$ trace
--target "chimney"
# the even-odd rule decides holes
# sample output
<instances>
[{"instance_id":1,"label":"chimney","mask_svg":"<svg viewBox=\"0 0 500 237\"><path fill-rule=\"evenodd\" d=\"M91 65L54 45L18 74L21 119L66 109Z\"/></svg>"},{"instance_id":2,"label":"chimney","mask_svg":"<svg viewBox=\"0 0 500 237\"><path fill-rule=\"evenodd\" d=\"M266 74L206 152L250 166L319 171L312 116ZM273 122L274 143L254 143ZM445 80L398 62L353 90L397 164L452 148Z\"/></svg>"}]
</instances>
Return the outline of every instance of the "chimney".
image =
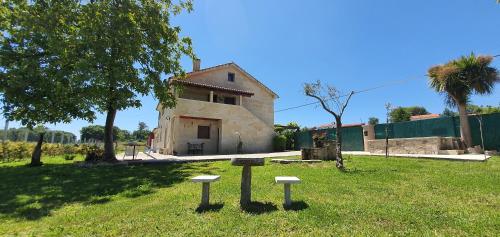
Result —
<instances>
[{"instance_id":1,"label":"chimney","mask_svg":"<svg viewBox=\"0 0 500 237\"><path fill-rule=\"evenodd\" d=\"M193 60L193 70L192 70L193 72L201 70L200 69L201 60L197 58L196 58L194 59Z\"/></svg>"}]
</instances>

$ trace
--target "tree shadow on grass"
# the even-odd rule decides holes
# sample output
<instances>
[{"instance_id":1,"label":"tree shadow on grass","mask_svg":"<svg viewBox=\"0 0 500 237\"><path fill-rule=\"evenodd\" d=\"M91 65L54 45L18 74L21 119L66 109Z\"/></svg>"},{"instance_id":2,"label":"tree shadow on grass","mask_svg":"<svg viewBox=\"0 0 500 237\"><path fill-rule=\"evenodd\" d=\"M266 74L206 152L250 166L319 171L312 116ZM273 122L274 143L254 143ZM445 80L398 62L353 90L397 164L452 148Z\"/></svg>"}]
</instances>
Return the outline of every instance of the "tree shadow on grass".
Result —
<instances>
[{"instance_id":1,"label":"tree shadow on grass","mask_svg":"<svg viewBox=\"0 0 500 237\"><path fill-rule=\"evenodd\" d=\"M261 214L271 212L279 210L278 209L276 205L270 202L264 202L252 201L251 203L244 205L241 206L241 209L246 212L253 214Z\"/></svg>"},{"instance_id":2,"label":"tree shadow on grass","mask_svg":"<svg viewBox=\"0 0 500 237\"><path fill-rule=\"evenodd\" d=\"M288 211L298 211L303 210L308 208L309 206L306 202L302 201L293 201L290 206L283 205L283 208Z\"/></svg>"},{"instance_id":3,"label":"tree shadow on grass","mask_svg":"<svg viewBox=\"0 0 500 237\"><path fill-rule=\"evenodd\" d=\"M203 205L198 206L195 211L198 213L213 212L217 212L221 210L224 206L224 203L214 203L216 204L212 204L201 206Z\"/></svg>"},{"instance_id":4,"label":"tree shadow on grass","mask_svg":"<svg viewBox=\"0 0 500 237\"><path fill-rule=\"evenodd\" d=\"M111 197L115 195L126 198L133 198L154 193L156 189L168 187L185 180L194 173L206 173L217 168L190 164L164 164L133 166L104 166L88 168L78 167L72 164L47 164L41 167L34 168L23 166L0 166L0 214L13 217L34 220L50 215L52 211L56 210L67 204L80 203L87 205L97 205L106 203L111 201Z\"/></svg>"}]
</instances>

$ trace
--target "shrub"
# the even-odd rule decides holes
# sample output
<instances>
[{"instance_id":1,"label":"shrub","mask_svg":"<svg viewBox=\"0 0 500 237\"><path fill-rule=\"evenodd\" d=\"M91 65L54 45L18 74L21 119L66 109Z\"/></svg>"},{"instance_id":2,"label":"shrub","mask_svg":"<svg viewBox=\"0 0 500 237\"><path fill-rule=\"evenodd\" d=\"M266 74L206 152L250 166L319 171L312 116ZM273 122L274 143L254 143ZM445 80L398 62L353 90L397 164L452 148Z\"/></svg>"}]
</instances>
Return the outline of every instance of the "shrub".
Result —
<instances>
[{"instance_id":1,"label":"shrub","mask_svg":"<svg viewBox=\"0 0 500 237\"><path fill-rule=\"evenodd\" d=\"M64 157L65 160L75 160L73 159L77 156L76 155L72 154L65 154Z\"/></svg>"},{"instance_id":2,"label":"shrub","mask_svg":"<svg viewBox=\"0 0 500 237\"><path fill-rule=\"evenodd\" d=\"M278 135L273 138L273 147L274 151L280 152L285 150L286 146L286 144L287 138L283 135Z\"/></svg>"},{"instance_id":3,"label":"shrub","mask_svg":"<svg viewBox=\"0 0 500 237\"><path fill-rule=\"evenodd\" d=\"M20 159L29 158L33 149L35 145L34 143L16 142L6 142L1 144L0 145L0 158L3 160L7 158L10 160L16 160Z\"/></svg>"},{"instance_id":4,"label":"shrub","mask_svg":"<svg viewBox=\"0 0 500 237\"><path fill-rule=\"evenodd\" d=\"M95 163L102 160L104 156L104 149L103 149L100 147L94 145L89 147L88 148L86 152L85 162L88 162Z\"/></svg>"},{"instance_id":5,"label":"shrub","mask_svg":"<svg viewBox=\"0 0 500 237\"><path fill-rule=\"evenodd\" d=\"M0 160L4 160L7 158L10 160L15 160L26 159L30 158L36 143L30 142L13 142L9 141L4 144L0 142ZM42 156L53 156L77 154L85 155L88 148L88 145L68 145L56 144L44 143L42 146Z\"/></svg>"}]
</instances>

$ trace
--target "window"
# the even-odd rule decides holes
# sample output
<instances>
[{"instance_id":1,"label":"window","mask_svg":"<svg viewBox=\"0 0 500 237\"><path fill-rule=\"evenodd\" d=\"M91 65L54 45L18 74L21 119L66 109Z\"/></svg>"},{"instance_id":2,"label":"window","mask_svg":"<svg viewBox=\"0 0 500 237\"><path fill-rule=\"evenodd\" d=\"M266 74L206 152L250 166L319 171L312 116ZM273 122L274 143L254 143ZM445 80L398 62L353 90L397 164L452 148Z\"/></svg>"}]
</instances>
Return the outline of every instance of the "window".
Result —
<instances>
[{"instance_id":1,"label":"window","mask_svg":"<svg viewBox=\"0 0 500 237\"><path fill-rule=\"evenodd\" d=\"M235 97L224 97L224 104L230 104L234 105L236 104L236 100Z\"/></svg>"},{"instance_id":2,"label":"window","mask_svg":"<svg viewBox=\"0 0 500 237\"><path fill-rule=\"evenodd\" d=\"M210 127L208 126L198 126L198 139L210 139Z\"/></svg>"},{"instance_id":3,"label":"window","mask_svg":"<svg viewBox=\"0 0 500 237\"><path fill-rule=\"evenodd\" d=\"M235 78L235 74L233 73L228 73L228 81L233 82L234 82Z\"/></svg>"}]
</instances>

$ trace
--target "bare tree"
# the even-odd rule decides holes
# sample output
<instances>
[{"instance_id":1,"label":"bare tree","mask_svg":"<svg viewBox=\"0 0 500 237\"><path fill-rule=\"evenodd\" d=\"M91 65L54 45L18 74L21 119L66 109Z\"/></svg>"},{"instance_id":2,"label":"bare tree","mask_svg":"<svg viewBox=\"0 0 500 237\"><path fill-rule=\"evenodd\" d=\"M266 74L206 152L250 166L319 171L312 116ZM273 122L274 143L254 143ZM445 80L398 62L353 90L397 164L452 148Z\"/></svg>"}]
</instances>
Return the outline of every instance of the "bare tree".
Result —
<instances>
[{"instance_id":1,"label":"bare tree","mask_svg":"<svg viewBox=\"0 0 500 237\"><path fill-rule=\"evenodd\" d=\"M320 103L323 109L335 117L336 131L336 167L340 169L344 169L342 154L342 129L342 117L350 99L355 92L353 91L346 95L342 95L339 90L334 87L330 85L323 86L319 80L314 83L304 83L304 91L307 96L317 99Z\"/></svg>"}]
</instances>

